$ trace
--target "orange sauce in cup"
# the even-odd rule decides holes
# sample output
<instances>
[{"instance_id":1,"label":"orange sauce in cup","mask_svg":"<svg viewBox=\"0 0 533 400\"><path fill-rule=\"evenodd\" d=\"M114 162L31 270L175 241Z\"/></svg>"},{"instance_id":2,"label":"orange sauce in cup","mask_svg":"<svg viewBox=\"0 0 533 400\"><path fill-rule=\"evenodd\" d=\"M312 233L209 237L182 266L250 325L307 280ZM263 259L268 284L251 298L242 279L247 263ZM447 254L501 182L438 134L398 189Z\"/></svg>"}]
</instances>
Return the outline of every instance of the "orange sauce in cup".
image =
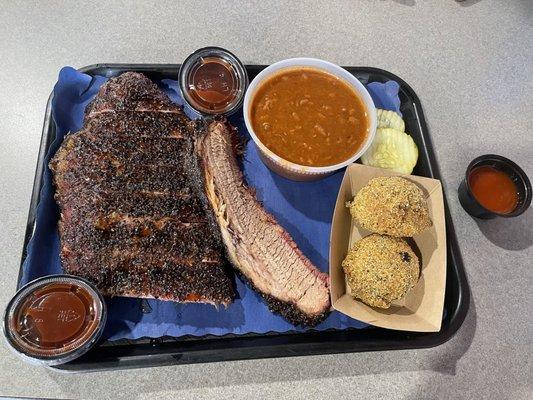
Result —
<instances>
[{"instance_id":1,"label":"orange sauce in cup","mask_svg":"<svg viewBox=\"0 0 533 400\"><path fill-rule=\"evenodd\" d=\"M475 168L471 171L468 177L468 182L473 195L480 204L488 210L501 214L508 214L515 210L518 203L518 191L516 185L513 181L506 173L491 166L486 165Z\"/></svg>"}]
</instances>

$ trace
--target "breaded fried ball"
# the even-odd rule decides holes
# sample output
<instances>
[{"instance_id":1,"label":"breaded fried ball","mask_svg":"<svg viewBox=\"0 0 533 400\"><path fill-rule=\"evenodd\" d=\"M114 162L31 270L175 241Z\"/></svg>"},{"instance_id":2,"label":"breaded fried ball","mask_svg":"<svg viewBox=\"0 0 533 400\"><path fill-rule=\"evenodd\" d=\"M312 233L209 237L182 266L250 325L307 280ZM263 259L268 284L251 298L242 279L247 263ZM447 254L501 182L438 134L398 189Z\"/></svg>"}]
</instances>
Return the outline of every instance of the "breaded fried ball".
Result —
<instances>
[{"instance_id":1,"label":"breaded fried ball","mask_svg":"<svg viewBox=\"0 0 533 400\"><path fill-rule=\"evenodd\" d=\"M349 251L342 264L352 296L370 306L388 309L392 301L401 299L414 287L418 280L420 271L419 260L407 242L400 238L376 234L372 234L359 240Z\"/></svg>"},{"instance_id":2,"label":"breaded fried ball","mask_svg":"<svg viewBox=\"0 0 533 400\"><path fill-rule=\"evenodd\" d=\"M432 226L428 206L421 189L415 184L401 177L378 177L373 179L357 193L352 202L347 203L352 217L356 219L362 227L373 232L383 234L400 237L411 237Z\"/></svg>"}]
</instances>

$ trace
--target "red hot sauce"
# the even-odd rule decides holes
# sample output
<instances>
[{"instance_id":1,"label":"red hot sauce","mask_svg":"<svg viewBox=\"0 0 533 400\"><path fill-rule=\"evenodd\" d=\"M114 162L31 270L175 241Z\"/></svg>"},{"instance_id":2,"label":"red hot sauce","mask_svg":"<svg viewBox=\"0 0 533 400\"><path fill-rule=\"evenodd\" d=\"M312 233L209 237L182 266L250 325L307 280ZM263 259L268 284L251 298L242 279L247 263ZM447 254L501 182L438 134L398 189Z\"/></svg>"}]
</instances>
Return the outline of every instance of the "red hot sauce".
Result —
<instances>
[{"instance_id":1,"label":"red hot sauce","mask_svg":"<svg viewBox=\"0 0 533 400\"><path fill-rule=\"evenodd\" d=\"M501 214L508 214L515 210L518 203L518 191L516 185L510 177L506 173L491 166L486 165L474 168L470 173L468 177L468 182L471 190L474 196L479 203L488 210Z\"/></svg>"}]
</instances>

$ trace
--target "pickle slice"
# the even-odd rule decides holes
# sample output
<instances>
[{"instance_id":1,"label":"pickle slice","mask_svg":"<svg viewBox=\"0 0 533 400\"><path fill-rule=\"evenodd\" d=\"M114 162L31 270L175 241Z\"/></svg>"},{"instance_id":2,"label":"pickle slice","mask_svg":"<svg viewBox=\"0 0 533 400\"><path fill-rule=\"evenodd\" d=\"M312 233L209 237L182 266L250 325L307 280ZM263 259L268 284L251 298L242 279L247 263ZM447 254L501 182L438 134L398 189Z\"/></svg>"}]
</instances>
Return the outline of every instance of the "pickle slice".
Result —
<instances>
[{"instance_id":1,"label":"pickle slice","mask_svg":"<svg viewBox=\"0 0 533 400\"><path fill-rule=\"evenodd\" d=\"M405 133L405 124L403 120L396 112L387 110L377 109L377 124L378 128L389 128L397 130Z\"/></svg>"},{"instance_id":2,"label":"pickle slice","mask_svg":"<svg viewBox=\"0 0 533 400\"><path fill-rule=\"evenodd\" d=\"M399 130L387 128L379 128L371 145L361 158L362 163L365 165L388 169L398 172L408 174L412 173L418 159L418 149L414 141L411 136Z\"/></svg>"}]
</instances>

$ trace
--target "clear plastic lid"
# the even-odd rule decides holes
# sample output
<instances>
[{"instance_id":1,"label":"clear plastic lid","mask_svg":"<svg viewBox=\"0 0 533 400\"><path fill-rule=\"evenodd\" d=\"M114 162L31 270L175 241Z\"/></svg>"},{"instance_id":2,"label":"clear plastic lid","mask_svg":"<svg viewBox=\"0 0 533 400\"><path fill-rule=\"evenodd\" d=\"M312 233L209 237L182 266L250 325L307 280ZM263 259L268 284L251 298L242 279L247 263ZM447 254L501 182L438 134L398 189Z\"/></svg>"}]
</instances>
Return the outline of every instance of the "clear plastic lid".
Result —
<instances>
[{"instance_id":1,"label":"clear plastic lid","mask_svg":"<svg viewBox=\"0 0 533 400\"><path fill-rule=\"evenodd\" d=\"M67 275L54 275L37 279L29 283L19 290L9 303L5 311L3 327L5 336L8 343L15 352L27 361L38 364L53 365L63 364L76 358L87 352L100 337L104 327L107 314L104 299L94 286L88 282L80 278Z\"/></svg>"},{"instance_id":2,"label":"clear plastic lid","mask_svg":"<svg viewBox=\"0 0 533 400\"><path fill-rule=\"evenodd\" d=\"M238 58L228 51L217 47L207 47L198 50L191 54L182 64L179 74L179 84L184 99L189 106L204 116L219 115L230 115L241 106L248 83L248 76L245 68Z\"/></svg>"}]
</instances>

